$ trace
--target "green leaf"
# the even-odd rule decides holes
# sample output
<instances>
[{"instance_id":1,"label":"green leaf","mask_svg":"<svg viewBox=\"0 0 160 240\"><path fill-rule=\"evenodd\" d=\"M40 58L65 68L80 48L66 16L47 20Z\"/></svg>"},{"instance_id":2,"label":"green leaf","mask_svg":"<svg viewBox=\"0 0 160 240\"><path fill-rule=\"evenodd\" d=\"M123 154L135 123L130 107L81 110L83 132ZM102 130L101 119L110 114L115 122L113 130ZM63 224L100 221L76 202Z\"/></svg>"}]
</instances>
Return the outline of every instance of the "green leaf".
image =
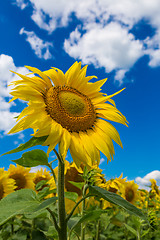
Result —
<instances>
[{"instance_id":1,"label":"green leaf","mask_svg":"<svg viewBox=\"0 0 160 240\"><path fill-rule=\"evenodd\" d=\"M73 232L73 229L77 227L82 223L88 222L89 221L93 221L99 219L100 215L104 213L106 213L106 211L101 209L97 209L97 211L95 208L95 210L88 213L83 216L75 222L70 231L70 234L72 230ZM72 222L72 219L71 220Z\"/></svg>"},{"instance_id":2,"label":"green leaf","mask_svg":"<svg viewBox=\"0 0 160 240\"><path fill-rule=\"evenodd\" d=\"M58 198L57 197L54 197L47 199L42 202L34 211L34 212L39 211L45 209L51 205L51 204L55 203Z\"/></svg>"},{"instance_id":3,"label":"green leaf","mask_svg":"<svg viewBox=\"0 0 160 240\"><path fill-rule=\"evenodd\" d=\"M7 153L2 154L1 156L8 154L16 153L22 151L23 151L34 146L38 145L42 145L44 143L48 136L45 136L41 137L33 137L27 142L23 144L22 144L18 147L17 148L7 152Z\"/></svg>"},{"instance_id":4,"label":"green leaf","mask_svg":"<svg viewBox=\"0 0 160 240\"><path fill-rule=\"evenodd\" d=\"M36 191L40 190L45 186L50 186L47 184L48 180L42 180L36 184L35 189Z\"/></svg>"},{"instance_id":5,"label":"green leaf","mask_svg":"<svg viewBox=\"0 0 160 240\"><path fill-rule=\"evenodd\" d=\"M11 160L14 162L17 164L18 164L24 167L34 167L40 165L48 165L48 158L46 153L42 150L36 149L38 150L33 150L22 154L22 157L16 160Z\"/></svg>"},{"instance_id":6,"label":"green leaf","mask_svg":"<svg viewBox=\"0 0 160 240\"><path fill-rule=\"evenodd\" d=\"M11 218L18 214L23 214L32 212L34 209L38 207L40 203L38 198L37 197L36 192L30 189L20 189L22 190L18 190L8 195L0 201L0 225L1 225Z\"/></svg>"},{"instance_id":7,"label":"green leaf","mask_svg":"<svg viewBox=\"0 0 160 240\"><path fill-rule=\"evenodd\" d=\"M81 190L82 190L83 186L84 186L84 182L80 182L68 181L70 183L75 186Z\"/></svg>"},{"instance_id":8,"label":"green leaf","mask_svg":"<svg viewBox=\"0 0 160 240\"><path fill-rule=\"evenodd\" d=\"M124 226L137 237L138 235L137 231L127 224L124 223Z\"/></svg>"},{"instance_id":9,"label":"green leaf","mask_svg":"<svg viewBox=\"0 0 160 240\"><path fill-rule=\"evenodd\" d=\"M54 226L49 226L48 232L47 232L44 234L48 237L52 237L54 239L58 239L58 235L57 231Z\"/></svg>"},{"instance_id":10,"label":"green leaf","mask_svg":"<svg viewBox=\"0 0 160 240\"><path fill-rule=\"evenodd\" d=\"M137 216L146 220L146 218L145 216L140 209L137 208L133 205L124 199L119 195L108 191L97 186L89 186L90 194L94 194L94 195L104 199L116 205L121 207L127 211L131 214L133 214Z\"/></svg>"},{"instance_id":11,"label":"green leaf","mask_svg":"<svg viewBox=\"0 0 160 240\"><path fill-rule=\"evenodd\" d=\"M65 192L65 196L66 198L71 200L75 202L77 201L78 195L76 192Z\"/></svg>"},{"instance_id":12,"label":"green leaf","mask_svg":"<svg viewBox=\"0 0 160 240\"><path fill-rule=\"evenodd\" d=\"M45 197L51 193L51 192L48 186L47 187L43 187L42 190L39 191L37 195L38 195L39 199L41 200Z\"/></svg>"}]
</instances>

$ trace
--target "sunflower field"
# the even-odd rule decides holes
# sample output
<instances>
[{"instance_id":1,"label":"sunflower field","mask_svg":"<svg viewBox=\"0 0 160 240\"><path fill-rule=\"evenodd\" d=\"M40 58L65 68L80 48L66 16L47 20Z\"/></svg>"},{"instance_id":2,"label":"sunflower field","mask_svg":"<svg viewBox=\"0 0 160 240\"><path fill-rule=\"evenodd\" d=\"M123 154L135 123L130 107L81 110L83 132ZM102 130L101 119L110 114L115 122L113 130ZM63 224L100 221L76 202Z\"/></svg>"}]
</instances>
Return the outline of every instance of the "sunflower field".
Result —
<instances>
[{"instance_id":1,"label":"sunflower field","mask_svg":"<svg viewBox=\"0 0 160 240\"><path fill-rule=\"evenodd\" d=\"M11 154L26 150L18 160L11 160L17 165L10 165L9 170L0 169L0 240L49 240L53 239L66 240L101 240L106 239L111 240L160 239L160 191L155 180L150 178L150 190L140 189L134 181L130 181L121 174L118 178L107 180L99 167L101 152L106 156L107 162L112 160L115 153L113 141L122 147L122 143L118 132L111 122L116 122L128 126L128 122L123 114L118 110L112 97L120 93L123 89L111 95L101 92L101 88L107 79L92 82L88 82L97 76L86 76L87 65L81 69L81 63L75 62L65 74L58 68L53 68L43 72L36 68L27 66L31 73L26 75L15 73L22 79L11 82L12 89L10 93L13 97L9 102L19 99L27 102L27 106L16 118L16 125L8 132L11 134L19 132L29 128L33 129L33 134L29 141L4 154ZM40 149L27 150L38 145L47 146L47 153ZM31 172L31 167L45 166L35 173ZM57 158L50 161L49 154L52 150ZM71 157L69 162L65 160L69 150ZM57 167L53 169L53 162L58 161Z\"/></svg>"},{"instance_id":2,"label":"sunflower field","mask_svg":"<svg viewBox=\"0 0 160 240\"><path fill-rule=\"evenodd\" d=\"M101 169L94 167L88 172L86 168L81 172L74 163L70 163L66 160L65 165L65 196L66 212L69 215L77 202L83 197L83 189L86 183L96 187L104 189L111 193L117 194L141 210L145 217L141 218L135 214L131 214L123 209L119 208L114 204L99 197L94 197L86 198L85 209L85 217L82 217L83 213L82 203L80 203L68 222L69 239L80 239L81 224L85 230L84 239L158 239L160 238L159 223L160 225L160 192L155 180L151 178L150 190L139 189L137 184L133 181L129 181L121 175L120 177L106 181ZM36 239L59 239L53 221L51 211L57 212L56 195L56 186L54 178L49 171L43 168L34 173L30 172L30 168L19 166L10 165L8 172L1 168L0 183L0 208L2 216L0 216L0 239ZM54 170L57 177L57 167ZM38 204L38 199L43 203ZM28 195L32 193L32 197ZM19 204L20 209L17 208Z\"/></svg>"}]
</instances>

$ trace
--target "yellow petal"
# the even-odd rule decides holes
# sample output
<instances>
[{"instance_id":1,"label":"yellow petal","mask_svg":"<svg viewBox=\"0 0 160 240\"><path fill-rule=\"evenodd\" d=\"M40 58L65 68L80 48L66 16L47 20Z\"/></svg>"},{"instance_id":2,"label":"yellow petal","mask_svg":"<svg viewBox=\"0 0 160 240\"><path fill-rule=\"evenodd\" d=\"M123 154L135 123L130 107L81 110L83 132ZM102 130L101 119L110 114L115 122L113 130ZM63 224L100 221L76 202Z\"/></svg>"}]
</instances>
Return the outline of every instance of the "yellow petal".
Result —
<instances>
[{"instance_id":1,"label":"yellow petal","mask_svg":"<svg viewBox=\"0 0 160 240\"><path fill-rule=\"evenodd\" d=\"M74 83L76 84L78 77L80 73L81 66L81 62L78 63L78 61L75 65L71 65L74 66L70 68L70 71L66 71L69 73L65 74L65 76L67 81L66 82L67 86L71 86L71 87L75 88Z\"/></svg>"},{"instance_id":2,"label":"yellow petal","mask_svg":"<svg viewBox=\"0 0 160 240\"><path fill-rule=\"evenodd\" d=\"M99 134L96 128L95 128L94 132L93 130L87 130L87 134L91 137L90 138L95 146L110 160L110 153L108 147L106 143Z\"/></svg>"},{"instance_id":3,"label":"yellow petal","mask_svg":"<svg viewBox=\"0 0 160 240\"><path fill-rule=\"evenodd\" d=\"M63 159L65 159L67 152L70 146L71 138L71 134L64 128L63 127L63 132L61 140L59 146L59 150Z\"/></svg>"},{"instance_id":4,"label":"yellow petal","mask_svg":"<svg viewBox=\"0 0 160 240\"><path fill-rule=\"evenodd\" d=\"M79 138L79 137L78 133L73 132L71 135L71 140L70 149L72 153L76 156L81 159L81 163L83 163L87 165L92 166L92 161L83 147Z\"/></svg>"},{"instance_id":5,"label":"yellow petal","mask_svg":"<svg viewBox=\"0 0 160 240\"><path fill-rule=\"evenodd\" d=\"M83 145L86 151L92 160L94 163L94 161L98 161L98 159L96 159L97 155L96 153L96 149L92 142L91 142L89 137L86 133L82 132L79 132L79 135Z\"/></svg>"},{"instance_id":6,"label":"yellow petal","mask_svg":"<svg viewBox=\"0 0 160 240\"><path fill-rule=\"evenodd\" d=\"M108 122L101 119L98 119L96 125L100 128L112 139L119 145L123 148L120 138L118 131L115 129L113 125Z\"/></svg>"},{"instance_id":7,"label":"yellow petal","mask_svg":"<svg viewBox=\"0 0 160 240\"><path fill-rule=\"evenodd\" d=\"M118 113L114 111L108 110L110 111L99 109L97 111L99 115L99 117L105 118L105 119L120 123L125 125L128 126L126 122L126 120L124 116L119 114L120 113Z\"/></svg>"},{"instance_id":8,"label":"yellow petal","mask_svg":"<svg viewBox=\"0 0 160 240\"><path fill-rule=\"evenodd\" d=\"M52 81L55 86L60 86L65 84L65 78L64 73L60 70L56 68L51 68L53 69L50 69L46 71L43 72L52 80Z\"/></svg>"},{"instance_id":9,"label":"yellow petal","mask_svg":"<svg viewBox=\"0 0 160 240\"><path fill-rule=\"evenodd\" d=\"M54 121L52 121L51 131L50 132L48 137L44 143L43 142L43 146L45 146L49 145L47 153L48 156L49 154L55 147L60 141L62 133L62 129L61 125L57 123Z\"/></svg>"},{"instance_id":10,"label":"yellow petal","mask_svg":"<svg viewBox=\"0 0 160 240\"><path fill-rule=\"evenodd\" d=\"M34 67L26 66L25 67L34 73L38 74L42 79L44 79L49 87L49 88L52 87L51 81L49 79L47 75L42 72L38 69Z\"/></svg>"}]
</instances>

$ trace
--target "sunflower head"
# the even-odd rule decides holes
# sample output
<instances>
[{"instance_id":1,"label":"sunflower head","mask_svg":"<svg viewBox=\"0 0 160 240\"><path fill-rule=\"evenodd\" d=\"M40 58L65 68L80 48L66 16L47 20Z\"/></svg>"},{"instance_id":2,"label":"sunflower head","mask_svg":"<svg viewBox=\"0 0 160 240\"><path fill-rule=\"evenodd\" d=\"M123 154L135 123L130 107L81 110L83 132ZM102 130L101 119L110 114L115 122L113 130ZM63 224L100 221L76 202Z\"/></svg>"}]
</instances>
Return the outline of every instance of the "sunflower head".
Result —
<instances>
[{"instance_id":1,"label":"sunflower head","mask_svg":"<svg viewBox=\"0 0 160 240\"><path fill-rule=\"evenodd\" d=\"M38 170L35 174L34 172L33 179L33 181L35 185L36 188L36 186L40 181L45 180L47 183L52 177L50 173L50 172L45 169L40 168L42 169ZM43 190L41 189L45 187L48 186L48 184L44 184L42 188L38 190Z\"/></svg>"},{"instance_id":2,"label":"sunflower head","mask_svg":"<svg viewBox=\"0 0 160 240\"><path fill-rule=\"evenodd\" d=\"M47 155L49 154L59 142L60 152L63 158L65 158L68 150L69 149L75 164L79 167L82 163L88 167L97 164L98 166L100 159L100 152L106 155L107 159L112 160L114 153L113 140L122 147L122 144L117 130L113 127L109 121L118 122L127 125L126 119L116 107L114 102L111 98L120 92L110 95L105 94L101 92L101 87L106 81L106 79L91 83L90 80L98 77L92 76L86 77L87 65L81 69L81 63L75 62L65 74L60 70L55 68L42 72L38 69L31 67L27 67L36 76L32 77L22 75L17 73L22 79L11 83L14 86L11 92L14 100L18 98L28 102L28 106L21 113L17 119L18 123L13 127L9 133L14 133L31 127L34 131L34 136L37 137L48 136L43 145L48 147Z\"/></svg>"},{"instance_id":3,"label":"sunflower head","mask_svg":"<svg viewBox=\"0 0 160 240\"><path fill-rule=\"evenodd\" d=\"M14 191L16 187L15 185L15 181L14 180L9 178L9 175L7 171L3 171L5 170L1 168L0 171L0 200L4 197L8 195L10 193Z\"/></svg>"},{"instance_id":4,"label":"sunflower head","mask_svg":"<svg viewBox=\"0 0 160 240\"><path fill-rule=\"evenodd\" d=\"M122 197L124 198L129 202L133 204L139 199L139 195L138 186L134 181L133 179L133 181L129 181L124 184L122 191Z\"/></svg>"},{"instance_id":5,"label":"sunflower head","mask_svg":"<svg viewBox=\"0 0 160 240\"><path fill-rule=\"evenodd\" d=\"M16 184L16 186L15 190L17 190L27 188L34 189L33 176L33 174L29 172L30 170L30 168L25 168L21 166L17 165L18 166L10 165L9 169L8 170L9 177L10 179L14 179Z\"/></svg>"},{"instance_id":6,"label":"sunflower head","mask_svg":"<svg viewBox=\"0 0 160 240\"><path fill-rule=\"evenodd\" d=\"M72 184L71 185L70 181L77 182L81 182L85 181L83 180L81 172L79 171L78 170L74 163L72 163L67 169L66 173L65 174L65 187L66 191L71 192L76 192L80 197L82 194L82 190L81 190Z\"/></svg>"},{"instance_id":7,"label":"sunflower head","mask_svg":"<svg viewBox=\"0 0 160 240\"><path fill-rule=\"evenodd\" d=\"M155 179L150 179L151 185L151 191L154 192L156 193L154 194L160 195L160 191L158 185L157 187L157 183Z\"/></svg>"}]
</instances>

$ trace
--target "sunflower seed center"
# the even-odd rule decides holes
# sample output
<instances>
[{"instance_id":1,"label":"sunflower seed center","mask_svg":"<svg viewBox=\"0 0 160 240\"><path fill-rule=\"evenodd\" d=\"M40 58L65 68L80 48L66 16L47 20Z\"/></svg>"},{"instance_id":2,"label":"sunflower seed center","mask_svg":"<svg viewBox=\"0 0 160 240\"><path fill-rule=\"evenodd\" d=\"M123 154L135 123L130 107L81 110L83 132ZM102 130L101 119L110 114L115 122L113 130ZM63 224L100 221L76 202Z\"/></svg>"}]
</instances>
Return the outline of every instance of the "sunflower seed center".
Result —
<instances>
[{"instance_id":1,"label":"sunflower seed center","mask_svg":"<svg viewBox=\"0 0 160 240\"><path fill-rule=\"evenodd\" d=\"M96 119L96 114L92 103L90 99L85 95L73 88L65 86L56 86L58 87L53 87L48 90L44 98L44 100L46 104L46 110L50 117L58 123L69 131L71 132L75 132L84 131L93 127Z\"/></svg>"},{"instance_id":2,"label":"sunflower seed center","mask_svg":"<svg viewBox=\"0 0 160 240\"><path fill-rule=\"evenodd\" d=\"M61 91L59 95L59 98L61 105L69 115L78 116L80 116L84 114L85 110L85 102L83 98L72 92L66 91Z\"/></svg>"}]
</instances>

